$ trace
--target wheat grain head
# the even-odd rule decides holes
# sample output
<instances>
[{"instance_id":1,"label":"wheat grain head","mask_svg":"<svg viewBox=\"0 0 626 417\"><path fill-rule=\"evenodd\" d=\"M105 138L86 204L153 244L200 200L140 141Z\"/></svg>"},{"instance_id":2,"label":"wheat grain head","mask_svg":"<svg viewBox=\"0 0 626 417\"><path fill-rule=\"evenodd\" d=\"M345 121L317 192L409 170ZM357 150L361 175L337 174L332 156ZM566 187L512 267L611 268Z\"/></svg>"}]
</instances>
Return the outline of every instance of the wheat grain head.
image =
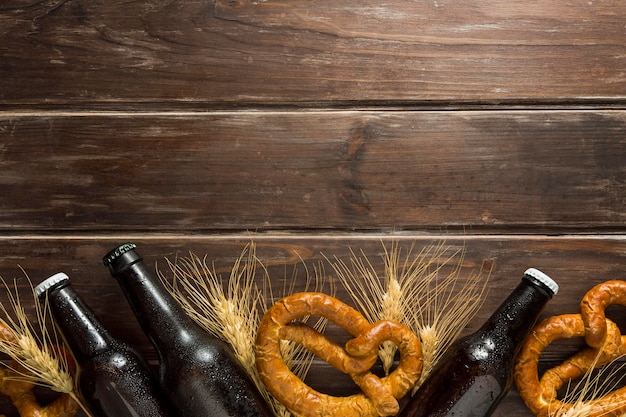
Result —
<instances>
[{"instance_id":1,"label":"wheat grain head","mask_svg":"<svg viewBox=\"0 0 626 417\"><path fill-rule=\"evenodd\" d=\"M166 274L157 268L158 274L172 295L177 299L189 316L208 332L230 344L239 360L272 408L275 415L281 417L287 417L291 415L287 409L270 395L262 382L255 364L255 340L261 317L268 310L268 301L283 297L293 292L298 275L295 267L290 279L285 279L282 291L278 294L274 294L270 275L256 255L256 246L253 242L246 245L230 270L228 280L224 281L216 271L214 265L209 263L206 256L201 258L191 252L188 257L177 258L172 261L166 258L167 265L173 274L173 280L168 280ZM297 376L303 380L311 365L314 355L295 342L282 341L281 346L283 358ZM323 266L315 266L312 274L303 261L305 269L305 291L321 291L326 284ZM322 332L328 321L322 318L313 323L312 327ZM309 318L305 317L300 321L307 322ZM332 285L330 291L334 293Z\"/></svg>"},{"instance_id":2,"label":"wheat grain head","mask_svg":"<svg viewBox=\"0 0 626 417\"><path fill-rule=\"evenodd\" d=\"M426 247L415 253L413 244L407 249L402 248L395 241L388 249L383 243L383 256L384 268L381 276L363 252L358 257L352 250L349 264L337 258L331 263L339 279L365 317L372 322L380 320L395 320L405 325L418 334L422 342L424 369L420 381L424 379L445 350L458 336L483 303L487 280L480 273L472 275L462 283L460 277L461 269L464 259L464 251L446 246L444 242ZM379 352L385 373L389 373L393 366L396 348L392 343L384 343Z\"/></svg>"},{"instance_id":3,"label":"wheat grain head","mask_svg":"<svg viewBox=\"0 0 626 417\"><path fill-rule=\"evenodd\" d=\"M6 378L34 384L44 386L54 391L67 394L76 402L86 415L92 416L78 393L77 386L70 372L66 349L58 334L54 325L51 312L46 298L44 304L40 303L34 291L31 281L27 278L33 303L35 307L36 321L37 325L33 325L27 314L21 299L16 279L10 287L4 279L0 279L6 291L9 306L0 303L0 312L3 316L0 321L3 328L0 340L0 352L7 354L18 366L6 365L12 372L13 376L4 376Z\"/></svg>"}]
</instances>

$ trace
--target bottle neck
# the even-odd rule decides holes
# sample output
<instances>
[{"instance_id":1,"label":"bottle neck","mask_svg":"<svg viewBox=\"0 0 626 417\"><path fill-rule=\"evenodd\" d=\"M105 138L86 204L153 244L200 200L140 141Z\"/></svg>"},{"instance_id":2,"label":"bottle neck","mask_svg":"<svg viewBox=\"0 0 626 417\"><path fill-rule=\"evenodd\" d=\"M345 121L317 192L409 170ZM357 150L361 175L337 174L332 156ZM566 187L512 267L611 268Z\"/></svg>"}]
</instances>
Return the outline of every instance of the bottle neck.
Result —
<instances>
[{"instance_id":1,"label":"bottle neck","mask_svg":"<svg viewBox=\"0 0 626 417\"><path fill-rule=\"evenodd\" d=\"M135 314L140 325L158 351L163 347L171 348L172 344L191 342L199 328L186 314L175 299L164 286L146 267L143 261L138 260L114 274L127 298Z\"/></svg>"},{"instance_id":2,"label":"bottle neck","mask_svg":"<svg viewBox=\"0 0 626 417\"><path fill-rule=\"evenodd\" d=\"M541 312L547 303L552 297L552 292L544 285L530 278L525 277L476 333L490 333L494 342L506 343L507 341L514 346L518 346L525 338L533 327Z\"/></svg>"},{"instance_id":3,"label":"bottle neck","mask_svg":"<svg viewBox=\"0 0 626 417\"><path fill-rule=\"evenodd\" d=\"M113 338L98 320L96 316L83 300L68 282L56 288L50 289L47 293L48 304L56 324L64 339L78 363L95 356L102 351L108 350L113 342Z\"/></svg>"}]
</instances>

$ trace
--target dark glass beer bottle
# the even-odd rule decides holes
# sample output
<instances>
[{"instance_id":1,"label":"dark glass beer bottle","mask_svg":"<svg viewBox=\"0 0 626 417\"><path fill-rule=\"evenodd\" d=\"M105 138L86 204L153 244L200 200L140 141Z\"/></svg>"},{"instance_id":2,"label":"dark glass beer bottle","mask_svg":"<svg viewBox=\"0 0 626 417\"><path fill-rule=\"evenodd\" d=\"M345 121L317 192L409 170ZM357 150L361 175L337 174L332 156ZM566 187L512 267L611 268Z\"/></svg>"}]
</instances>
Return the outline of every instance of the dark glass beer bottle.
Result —
<instances>
[{"instance_id":1,"label":"dark glass beer bottle","mask_svg":"<svg viewBox=\"0 0 626 417\"><path fill-rule=\"evenodd\" d=\"M141 326L153 344L160 358L159 379L162 388L178 409L180 417L221 417L225 416L248 417L268 417L273 416L267 404L235 356L229 345L206 332L189 317L161 282L147 268L142 258L135 250L135 245L131 243L119 246L104 257L104 262L123 290Z\"/></svg>"},{"instance_id":2,"label":"dark glass beer bottle","mask_svg":"<svg viewBox=\"0 0 626 417\"><path fill-rule=\"evenodd\" d=\"M398 416L403 417L483 417L490 416L512 385L514 360L522 342L532 329L538 317L546 304L558 290L558 286L550 277L535 269L531 268L526 271L522 281L481 327L475 333L458 339L444 354L421 386Z\"/></svg>"},{"instance_id":3,"label":"dark glass beer bottle","mask_svg":"<svg viewBox=\"0 0 626 417\"><path fill-rule=\"evenodd\" d=\"M175 417L162 398L156 379L151 373L141 357L131 346L111 336L98 320L96 316L72 287L66 274L60 273L50 277L34 288L40 301L47 302L57 327L71 352L77 364L77 376L80 393L94 415L100 417Z\"/></svg>"}]
</instances>

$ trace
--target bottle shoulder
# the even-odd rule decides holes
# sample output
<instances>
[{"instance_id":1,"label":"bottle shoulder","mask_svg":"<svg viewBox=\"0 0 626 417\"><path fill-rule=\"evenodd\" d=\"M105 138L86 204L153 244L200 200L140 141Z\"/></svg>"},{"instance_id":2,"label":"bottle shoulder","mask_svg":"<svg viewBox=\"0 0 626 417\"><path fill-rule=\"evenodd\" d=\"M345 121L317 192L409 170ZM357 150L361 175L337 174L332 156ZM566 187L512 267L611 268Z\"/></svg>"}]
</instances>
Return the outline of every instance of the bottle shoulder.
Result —
<instances>
[{"instance_id":1,"label":"bottle shoulder","mask_svg":"<svg viewBox=\"0 0 626 417\"><path fill-rule=\"evenodd\" d=\"M112 369L128 369L144 367L145 363L138 353L132 349L120 349L112 347L114 348L98 351L96 354L84 361L84 363L90 363L94 366L106 366Z\"/></svg>"},{"instance_id":2,"label":"bottle shoulder","mask_svg":"<svg viewBox=\"0 0 626 417\"><path fill-rule=\"evenodd\" d=\"M180 342L173 346L167 348L167 354L162 356L163 361L169 364L170 368L207 366L216 367L228 367L230 363L237 363L237 360L233 352L227 344L219 339L202 337L197 337L192 340L188 340ZM177 365L173 364L180 363Z\"/></svg>"}]
</instances>

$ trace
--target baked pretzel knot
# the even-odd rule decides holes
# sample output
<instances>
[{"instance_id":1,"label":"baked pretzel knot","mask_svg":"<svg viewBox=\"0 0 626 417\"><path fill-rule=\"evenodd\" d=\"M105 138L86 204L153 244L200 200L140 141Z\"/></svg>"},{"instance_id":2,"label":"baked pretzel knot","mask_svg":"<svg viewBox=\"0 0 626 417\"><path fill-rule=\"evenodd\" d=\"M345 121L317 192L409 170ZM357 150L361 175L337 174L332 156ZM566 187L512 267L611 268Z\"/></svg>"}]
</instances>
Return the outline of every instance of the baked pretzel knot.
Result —
<instances>
[{"instance_id":1,"label":"baked pretzel knot","mask_svg":"<svg viewBox=\"0 0 626 417\"><path fill-rule=\"evenodd\" d=\"M557 398L557 391L570 381L580 377L590 370L604 365L626 354L626 336L622 336L617 325L605 316L604 311L607 306L615 303L624 304L626 300L626 283L619 281L609 281L595 287L586 294L581 303L581 314L566 314L545 319L537 325L525 341L516 359L515 379L520 395L532 412L538 417L565 416L570 409L584 409L586 417L601 417L622 416L626 411L626 386L598 398L571 403L562 401ZM589 346L576 353L561 364L546 371L539 380L537 367L541 353L549 345L557 339L583 336Z\"/></svg>"},{"instance_id":2,"label":"baked pretzel knot","mask_svg":"<svg viewBox=\"0 0 626 417\"><path fill-rule=\"evenodd\" d=\"M322 293L306 292L284 297L268 310L261 322L256 342L256 363L261 377L269 392L293 413L304 417L371 417L396 415L399 410L398 400L408 392L419 378L422 368L422 352L418 337L406 327L397 322L384 320L371 324L356 310L334 298ZM290 370L283 360L280 348L281 340L289 340L299 343L341 371L348 374L361 389L361 393L345 397L335 397L321 393L309 387ZM314 329L293 320L310 315L325 317L354 336L346 344L344 348L330 341ZM377 360L379 345L385 341L391 341L397 345L401 355L398 367L386 377L380 378L368 371Z\"/></svg>"},{"instance_id":3,"label":"baked pretzel knot","mask_svg":"<svg viewBox=\"0 0 626 417\"><path fill-rule=\"evenodd\" d=\"M32 390L36 386L34 382L23 381L18 372L28 372L24 369L23 371L14 361L7 370L0 368L0 393L9 396L21 417L73 417L78 411L79 405L66 393L61 394L51 403L43 407L38 402ZM10 340L16 336L11 330L0 322L0 337L4 339Z\"/></svg>"},{"instance_id":4,"label":"baked pretzel knot","mask_svg":"<svg viewBox=\"0 0 626 417\"><path fill-rule=\"evenodd\" d=\"M618 280L612 280L597 285L587 292L583 298L580 305L581 315L585 324L585 340L588 345L597 348L601 347L607 334L605 310L610 304L618 304L626 306L626 282Z\"/></svg>"}]
</instances>

